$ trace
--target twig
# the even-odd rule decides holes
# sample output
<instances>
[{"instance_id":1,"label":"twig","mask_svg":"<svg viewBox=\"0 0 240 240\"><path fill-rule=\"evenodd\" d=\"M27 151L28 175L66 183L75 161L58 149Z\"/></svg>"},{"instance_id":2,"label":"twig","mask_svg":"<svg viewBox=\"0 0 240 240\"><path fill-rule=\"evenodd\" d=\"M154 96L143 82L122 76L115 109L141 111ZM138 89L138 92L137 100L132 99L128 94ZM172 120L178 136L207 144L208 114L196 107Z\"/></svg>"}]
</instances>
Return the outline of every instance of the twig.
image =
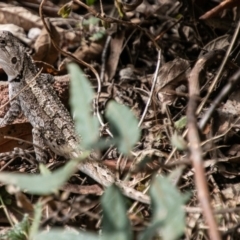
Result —
<instances>
[{"instance_id":1,"label":"twig","mask_svg":"<svg viewBox=\"0 0 240 240\"><path fill-rule=\"evenodd\" d=\"M230 52L232 52L231 51L236 40L237 36L239 32L240 24L240 20L239 20L233 37L230 45L229 46L224 59L220 67L217 75L216 76L209 89L209 92L205 98L199 106L197 110L197 116L200 113L203 107L208 100L209 97L216 83L217 82L220 75L221 74L226 62ZM178 148L174 148L169 155L167 160L166 161L167 164L170 161L177 149ZM181 135L184 137L187 135L187 130Z\"/></svg>"},{"instance_id":2,"label":"twig","mask_svg":"<svg viewBox=\"0 0 240 240\"><path fill-rule=\"evenodd\" d=\"M138 127L140 127L145 117L148 110L148 108L151 102L155 87L157 80L158 75L161 62L161 50L158 50L158 59L156 69L154 74L153 83L152 85L150 94L147 102L143 113L141 118L138 124Z\"/></svg>"},{"instance_id":3,"label":"twig","mask_svg":"<svg viewBox=\"0 0 240 240\"><path fill-rule=\"evenodd\" d=\"M233 89L238 83L240 79L240 68L230 79L229 81L221 91L219 95L216 97L212 103L212 104L208 110L204 115L200 121L199 124L200 131L201 129L202 131L210 118L212 114L218 105Z\"/></svg>"},{"instance_id":4,"label":"twig","mask_svg":"<svg viewBox=\"0 0 240 240\"><path fill-rule=\"evenodd\" d=\"M38 148L43 151L45 150L40 146L39 145L29 141L25 140L24 140L20 138L9 136L4 136L4 139L8 139L18 141L25 143L26 143L33 146Z\"/></svg>"},{"instance_id":5,"label":"twig","mask_svg":"<svg viewBox=\"0 0 240 240\"><path fill-rule=\"evenodd\" d=\"M224 69L226 63L234 45L237 39L238 33L239 35L240 25L240 19L236 28L231 42L226 53L224 58L214 79L208 90L208 92L207 94L199 106L197 110L197 116L200 113L206 103L208 99L219 79Z\"/></svg>"},{"instance_id":6,"label":"twig","mask_svg":"<svg viewBox=\"0 0 240 240\"><path fill-rule=\"evenodd\" d=\"M101 82L104 82L104 78L106 62L107 49L108 49L110 42L112 38L111 36L108 36L105 43L102 53L101 58L101 71L100 78Z\"/></svg>"},{"instance_id":7,"label":"twig","mask_svg":"<svg viewBox=\"0 0 240 240\"><path fill-rule=\"evenodd\" d=\"M202 156L202 152L196 116L197 104L200 90L199 85L200 79L205 66L214 61L215 54L211 53L205 54L205 58L200 58L195 65L190 74L189 79L189 99L187 111L188 131L188 137L190 154L190 158L192 162L195 172L194 176L198 195L198 199L201 205L203 210L203 214L209 227L208 229L209 235L212 240L217 240L221 239L210 203L210 194L209 194L207 181L205 175L205 173Z\"/></svg>"},{"instance_id":8,"label":"twig","mask_svg":"<svg viewBox=\"0 0 240 240\"><path fill-rule=\"evenodd\" d=\"M223 50L214 50L216 51L212 51L206 54L199 59L195 65L194 69L191 72L191 74L195 74L196 75L195 77L199 80L195 82L195 88L196 87L198 88L198 92L200 92L200 89L196 85L198 85L201 80L200 79L202 73L206 67L210 65L213 61L218 60L216 59L220 60L221 56L223 56L224 52ZM169 155L165 163L168 163L176 152L177 148L174 148ZM186 137L187 133L188 133L188 129L186 129L182 135L183 138ZM195 96L196 100L200 99L198 95Z\"/></svg>"},{"instance_id":9,"label":"twig","mask_svg":"<svg viewBox=\"0 0 240 240\"><path fill-rule=\"evenodd\" d=\"M99 109L99 100L101 92L101 84L104 80L105 68L105 62L107 50L109 44L111 39L111 36L108 36L103 50L101 60L102 58L101 70L100 77L100 81L98 81L98 86L97 95L94 101L94 107L96 110L97 116L100 116ZM110 128L105 128L106 132L110 135L109 136L113 138L113 135L109 129ZM98 117L100 123L103 127L105 126L104 122L103 122L101 117Z\"/></svg>"}]
</instances>

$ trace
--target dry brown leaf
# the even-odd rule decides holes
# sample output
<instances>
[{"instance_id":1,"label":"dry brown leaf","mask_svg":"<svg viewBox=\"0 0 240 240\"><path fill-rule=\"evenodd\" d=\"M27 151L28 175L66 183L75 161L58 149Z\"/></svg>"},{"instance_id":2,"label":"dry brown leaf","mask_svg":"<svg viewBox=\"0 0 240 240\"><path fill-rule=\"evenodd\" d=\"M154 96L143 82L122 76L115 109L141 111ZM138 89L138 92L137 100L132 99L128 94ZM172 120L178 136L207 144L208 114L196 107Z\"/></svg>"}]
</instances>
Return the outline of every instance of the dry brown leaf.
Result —
<instances>
[{"instance_id":1,"label":"dry brown leaf","mask_svg":"<svg viewBox=\"0 0 240 240\"><path fill-rule=\"evenodd\" d=\"M19 25L26 31L30 31L28 30L34 27L42 28L43 25L41 20L38 16L33 14L29 11L22 7L18 7L9 5L6 7L0 7L0 22L1 24L12 23L18 25Z\"/></svg>"},{"instance_id":2,"label":"dry brown leaf","mask_svg":"<svg viewBox=\"0 0 240 240\"><path fill-rule=\"evenodd\" d=\"M165 63L160 69L156 86L156 93L155 100L158 104L160 103L162 110L162 112L165 112L166 105L171 105L173 102L175 98L175 94L170 93L171 89L173 92L182 82L187 80L190 69L190 66L188 61L180 58L169 62Z\"/></svg>"},{"instance_id":3,"label":"dry brown leaf","mask_svg":"<svg viewBox=\"0 0 240 240\"><path fill-rule=\"evenodd\" d=\"M226 34L224 35L214 39L208 43L202 48L205 49L201 51L199 55L199 57L203 56L206 52L207 51L211 51L217 49L224 49L229 46L231 37L229 34Z\"/></svg>"},{"instance_id":4,"label":"dry brown leaf","mask_svg":"<svg viewBox=\"0 0 240 240\"><path fill-rule=\"evenodd\" d=\"M45 28L44 28L34 44L34 48L36 52L33 57L35 61L36 60L39 61L43 61L49 64L54 64L56 61L58 57L58 53L59 54L55 47L53 45L51 41L51 39L47 32ZM58 38L56 35L56 39L53 40L60 43L60 37L58 34Z\"/></svg>"},{"instance_id":5,"label":"dry brown leaf","mask_svg":"<svg viewBox=\"0 0 240 240\"><path fill-rule=\"evenodd\" d=\"M92 60L96 60L101 55L103 47L103 44L101 43L97 43L93 42L89 45L86 45L88 44L82 46L75 51L74 56L83 60L87 62L90 62Z\"/></svg>"},{"instance_id":6,"label":"dry brown leaf","mask_svg":"<svg viewBox=\"0 0 240 240\"><path fill-rule=\"evenodd\" d=\"M90 61L95 61L100 58L103 48L103 41L99 42L92 42L88 45L89 44L85 44L80 47L75 51L73 55L77 58L82 60L88 63L92 62ZM65 68L67 63L68 63L72 60L67 59L63 59L65 60L60 64L59 69L59 71L64 71Z\"/></svg>"},{"instance_id":7,"label":"dry brown leaf","mask_svg":"<svg viewBox=\"0 0 240 240\"><path fill-rule=\"evenodd\" d=\"M17 200L17 203L18 207L22 208L25 211L31 214L32 215L31 213L33 213L34 207L30 200L29 200L25 194L19 191L19 193L18 191L15 195Z\"/></svg>"},{"instance_id":8,"label":"dry brown leaf","mask_svg":"<svg viewBox=\"0 0 240 240\"><path fill-rule=\"evenodd\" d=\"M32 142L32 126L28 123L24 122L26 123L23 123L8 125L4 127L0 128L0 151L1 153L11 151L13 148L18 147L25 149L30 146L29 145L29 144L9 139L5 139L4 136L8 136L15 137L31 142Z\"/></svg>"},{"instance_id":9,"label":"dry brown leaf","mask_svg":"<svg viewBox=\"0 0 240 240\"><path fill-rule=\"evenodd\" d=\"M111 80L114 76L115 75L119 60L121 52L122 52L122 48L124 40L125 32L123 29L122 31L118 31L111 40L110 47L110 53L106 66L106 70L108 78L107 81L111 81Z\"/></svg>"}]
</instances>

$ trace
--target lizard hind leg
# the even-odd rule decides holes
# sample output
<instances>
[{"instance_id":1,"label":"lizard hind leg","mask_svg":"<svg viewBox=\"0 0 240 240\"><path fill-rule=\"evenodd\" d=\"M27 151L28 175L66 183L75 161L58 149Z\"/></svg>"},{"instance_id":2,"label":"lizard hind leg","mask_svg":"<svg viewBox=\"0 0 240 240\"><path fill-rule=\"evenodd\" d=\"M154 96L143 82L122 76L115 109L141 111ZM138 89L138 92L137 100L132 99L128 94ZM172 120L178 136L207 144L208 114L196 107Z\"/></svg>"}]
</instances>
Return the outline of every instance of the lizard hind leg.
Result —
<instances>
[{"instance_id":1,"label":"lizard hind leg","mask_svg":"<svg viewBox=\"0 0 240 240\"><path fill-rule=\"evenodd\" d=\"M48 159L48 155L46 151L44 151L45 147L44 139L43 138L40 130L36 128L33 128L32 131L33 141L35 154L36 156L36 160L39 162L46 163Z\"/></svg>"}]
</instances>

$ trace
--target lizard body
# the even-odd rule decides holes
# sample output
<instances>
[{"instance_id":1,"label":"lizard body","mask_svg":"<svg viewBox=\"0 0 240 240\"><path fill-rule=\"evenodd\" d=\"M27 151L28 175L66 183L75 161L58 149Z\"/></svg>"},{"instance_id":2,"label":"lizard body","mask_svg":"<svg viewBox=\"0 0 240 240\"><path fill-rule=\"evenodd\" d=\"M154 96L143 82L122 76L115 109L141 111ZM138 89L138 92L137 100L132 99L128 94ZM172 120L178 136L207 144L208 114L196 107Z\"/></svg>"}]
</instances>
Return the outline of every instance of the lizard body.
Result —
<instances>
[{"instance_id":1,"label":"lizard body","mask_svg":"<svg viewBox=\"0 0 240 240\"><path fill-rule=\"evenodd\" d=\"M50 74L41 74L38 76L38 70L30 55L26 51L25 46L15 37L10 32L4 31L0 31L0 65L8 76L9 88L9 99L15 97L10 103L10 108L0 123L0 126L10 124L22 111L33 127L33 142L42 147L47 146L55 153L68 159L76 158L81 156L82 150L80 147L80 138L75 132L73 120L68 111L61 102L51 84L54 80ZM115 180L114 175L106 166L94 160L89 159L80 163L78 169L86 174L105 187L115 183L122 190L123 194L133 199L144 203L149 204L150 200L148 196L130 187L124 182L120 180ZM36 158L39 162L45 162L47 159L47 154L37 147L34 147Z\"/></svg>"}]
</instances>

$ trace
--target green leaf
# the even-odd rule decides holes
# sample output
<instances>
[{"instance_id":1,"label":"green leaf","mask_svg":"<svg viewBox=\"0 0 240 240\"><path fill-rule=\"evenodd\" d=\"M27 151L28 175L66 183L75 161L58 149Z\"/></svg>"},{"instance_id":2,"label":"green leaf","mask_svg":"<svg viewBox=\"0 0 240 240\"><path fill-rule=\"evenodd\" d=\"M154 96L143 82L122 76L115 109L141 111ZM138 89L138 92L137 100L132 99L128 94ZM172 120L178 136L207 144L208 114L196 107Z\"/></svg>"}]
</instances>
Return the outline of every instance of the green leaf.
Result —
<instances>
[{"instance_id":1,"label":"green leaf","mask_svg":"<svg viewBox=\"0 0 240 240\"><path fill-rule=\"evenodd\" d=\"M87 5L90 6L94 4L95 2L95 0L86 0Z\"/></svg>"},{"instance_id":2,"label":"green leaf","mask_svg":"<svg viewBox=\"0 0 240 240\"><path fill-rule=\"evenodd\" d=\"M35 240L54 240L52 239L61 240L98 240L101 238L95 234L86 232L79 232L71 230L52 229L48 232L45 231L38 234L32 239Z\"/></svg>"},{"instance_id":3,"label":"green leaf","mask_svg":"<svg viewBox=\"0 0 240 240\"><path fill-rule=\"evenodd\" d=\"M187 123L187 118L188 117L184 116L183 117L178 120L179 121L174 122L174 125L177 130L183 129L186 125Z\"/></svg>"},{"instance_id":4,"label":"green leaf","mask_svg":"<svg viewBox=\"0 0 240 240\"><path fill-rule=\"evenodd\" d=\"M108 187L105 192L101 199L103 211L103 235L101 236L101 240L129 240L133 239L133 233L132 235L131 225L128 218L126 214L127 210L125 204L125 199L118 188L114 185Z\"/></svg>"},{"instance_id":5,"label":"green leaf","mask_svg":"<svg viewBox=\"0 0 240 240\"><path fill-rule=\"evenodd\" d=\"M70 76L71 80L70 89L70 102L75 122L76 130L82 137L81 141L81 145L86 149L91 149L93 144L97 142L99 133L98 130L99 125L96 117L92 116L91 111L92 101L94 97L94 93L89 82L86 78L83 73L80 69L77 64L72 63L68 65L68 69Z\"/></svg>"},{"instance_id":6,"label":"green leaf","mask_svg":"<svg viewBox=\"0 0 240 240\"><path fill-rule=\"evenodd\" d=\"M178 182L182 175L182 173L185 168L185 166L181 165L183 166L180 166L169 174L168 176L168 180L175 186Z\"/></svg>"},{"instance_id":7,"label":"green leaf","mask_svg":"<svg viewBox=\"0 0 240 240\"><path fill-rule=\"evenodd\" d=\"M71 160L63 167L55 171L51 174L41 175L35 175L25 174L15 173L1 172L0 175L0 182L7 184L12 184L20 188L20 190L27 191L28 193L41 195L44 194L50 194L57 191L61 185L62 186L65 183L72 174L76 168L79 163L77 160Z\"/></svg>"},{"instance_id":8,"label":"green leaf","mask_svg":"<svg viewBox=\"0 0 240 240\"><path fill-rule=\"evenodd\" d=\"M90 17L87 19L83 19L83 23L82 21L83 26L87 26L92 25L98 26L99 25L100 19L99 19L95 17Z\"/></svg>"},{"instance_id":9,"label":"green leaf","mask_svg":"<svg viewBox=\"0 0 240 240\"><path fill-rule=\"evenodd\" d=\"M174 132L174 133L171 138L171 142L173 146L177 148L178 150L182 150L183 151L187 149L188 147L187 143L184 139L183 137L178 135L177 132Z\"/></svg>"},{"instance_id":10,"label":"green leaf","mask_svg":"<svg viewBox=\"0 0 240 240\"><path fill-rule=\"evenodd\" d=\"M46 167L47 166L41 163L40 165L39 163L39 169L41 174L44 175L50 175L51 173L51 171Z\"/></svg>"},{"instance_id":11,"label":"green leaf","mask_svg":"<svg viewBox=\"0 0 240 240\"><path fill-rule=\"evenodd\" d=\"M34 217L31 228L30 229L29 239L33 239L34 236L37 235L39 227L41 222L42 210L43 204L39 202L35 204L34 209Z\"/></svg>"},{"instance_id":12,"label":"green leaf","mask_svg":"<svg viewBox=\"0 0 240 240\"><path fill-rule=\"evenodd\" d=\"M128 155L133 147L139 139L140 135L140 131L139 131L137 119L135 117L128 107L119 104L111 100L107 106L106 112L106 116L109 122L110 128L114 136L114 139L119 148L119 151L126 155Z\"/></svg>"},{"instance_id":13,"label":"green leaf","mask_svg":"<svg viewBox=\"0 0 240 240\"><path fill-rule=\"evenodd\" d=\"M159 176L154 179L150 189L150 194L152 202L152 208L153 216L150 225L140 237L139 240L151 239L157 233L161 236L163 240L172 240L177 239L184 233L185 225L185 213L183 207L185 201L187 200L185 195L180 194L176 188L174 187L169 179L164 177Z\"/></svg>"},{"instance_id":14,"label":"green leaf","mask_svg":"<svg viewBox=\"0 0 240 240\"><path fill-rule=\"evenodd\" d=\"M59 15L63 18L65 18L69 17L70 14L72 10L72 4L73 2L71 1L69 2L64 5L59 9L58 14Z\"/></svg>"},{"instance_id":15,"label":"green leaf","mask_svg":"<svg viewBox=\"0 0 240 240\"><path fill-rule=\"evenodd\" d=\"M92 35L89 39L94 42L98 41L102 39L104 39L102 38L106 35L106 31L104 30L99 30L99 31L93 34Z\"/></svg>"},{"instance_id":16,"label":"green leaf","mask_svg":"<svg viewBox=\"0 0 240 240\"><path fill-rule=\"evenodd\" d=\"M26 214L25 214L21 222L20 222L13 226L13 228L12 228L3 235L0 234L0 239L5 240L3 239L10 240L25 240L29 230L30 225L29 216Z\"/></svg>"}]
</instances>

